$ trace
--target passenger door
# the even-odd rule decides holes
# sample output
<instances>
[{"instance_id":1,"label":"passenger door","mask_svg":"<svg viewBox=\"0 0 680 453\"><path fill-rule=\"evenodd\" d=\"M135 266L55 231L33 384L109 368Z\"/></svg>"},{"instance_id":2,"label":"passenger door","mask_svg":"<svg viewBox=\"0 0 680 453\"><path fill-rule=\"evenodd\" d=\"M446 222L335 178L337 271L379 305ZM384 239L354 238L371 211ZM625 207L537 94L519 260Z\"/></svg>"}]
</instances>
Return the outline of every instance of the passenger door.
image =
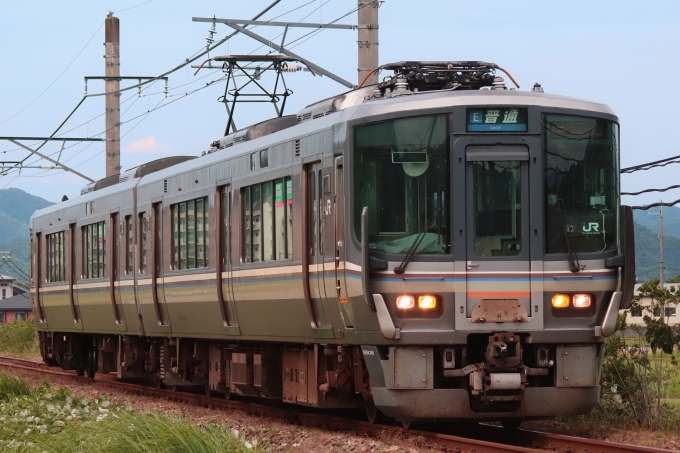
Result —
<instances>
[{"instance_id":1,"label":"passenger door","mask_svg":"<svg viewBox=\"0 0 680 453\"><path fill-rule=\"evenodd\" d=\"M120 220L120 216L118 212L110 213L108 237L112 239L110 241L112 249L110 252L109 262L107 265L110 270L109 278L110 290L110 299L115 323L117 328L122 331L126 330L122 306L120 282L121 266L120 267L121 242L121 235L123 232L122 224Z\"/></svg>"},{"instance_id":2,"label":"passenger door","mask_svg":"<svg viewBox=\"0 0 680 453\"><path fill-rule=\"evenodd\" d=\"M157 322L163 333L171 333L165 301L163 286L163 249L162 208L161 203L152 203L150 232L152 233L151 240L151 270L152 296Z\"/></svg>"},{"instance_id":3,"label":"passenger door","mask_svg":"<svg viewBox=\"0 0 680 453\"><path fill-rule=\"evenodd\" d=\"M345 271L346 267L345 244L345 193L344 189L343 156L337 156L335 159L335 172L333 204L333 208L335 224L335 236L334 240L335 260L335 265L336 293L339 300L340 310L344 325L349 328L354 328L353 312L348 297Z\"/></svg>"},{"instance_id":4,"label":"passenger door","mask_svg":"<svg viewBox=\"0 0 680 453\"><path fill-rule=\"evenodd\" d=\"M240 334L234 305L235 298L233 289L232 242L232 222L231 218L232 210L232 194L231 185L229 184L220 189L219 194L219 207L218 230L219 240L218 248L219 264L215 267L218 269L219 295L223 319L223 323L228 334Z\"/></svg>"},{"instance_id":5,"label":"passenger door","mask_svg":"<svg viewBox=\"0 0 680 453\"><path fill-rule=\"evenodd\" d=\"M457 301L457 305L465 310L457 310L457 327L469 330L484 330L495 329L510 330L520 328L525 329L532 316L531 303L531 288L529 150L527 144L509 145L473 145L463 143L465 160L465 224L466 238L465 255L466 289L464 303ZM464 311L467 320L459 319Z\"/></svg>"},{"instance_id":6,"label":"passenger door","mask_svg":"<svg viewBox=\"0 0 680 453\"><path fill-rule=\"evenodd\" d=\"M302 264L307 268L305 273L310 307L310 314L314 328L321 328L326 326L326 320L323 306L326 297L323 268L323 221L321 204L322 200L322 166L319 162L307 165L305 175L306 179L305 188L305 241L306 249L302 252L306 254L306 259Z\"/></svg>"}]
</instances>

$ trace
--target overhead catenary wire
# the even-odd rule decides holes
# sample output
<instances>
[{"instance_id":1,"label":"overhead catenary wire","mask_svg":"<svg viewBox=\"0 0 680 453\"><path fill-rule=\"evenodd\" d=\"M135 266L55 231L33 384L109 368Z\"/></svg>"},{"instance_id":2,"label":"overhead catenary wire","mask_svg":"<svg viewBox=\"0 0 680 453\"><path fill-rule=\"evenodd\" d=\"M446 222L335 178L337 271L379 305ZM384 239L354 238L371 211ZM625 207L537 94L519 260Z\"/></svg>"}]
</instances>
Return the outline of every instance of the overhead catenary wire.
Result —
<instances>
[{"instance_id":1,"label":"overhead catenary wire","mask_svg":"<svg viewBox=\"0 0 680 453\"><path fill-rule=\"evenodd\" d=\"M59 79L66 72L82 53L87 47L105 23L103 20L100 25L87 42L81 49L78 53L71 61L47 87L35 98L28 104L19 111L1 122L0 121L0 125L1 125L12 119L20 114L27 109L45 94Z\"/></svg>"},{"instance_id":2,"label":"overhead catenary wire","mask_svg":"<svg viewBox=\"0 0 680 453\"><path fill-rule=\"evenodd\" d=\"M152 79L148 79L138 84L127 87L118 91L119 93L136 87L140 87L143 85L149 85L155 83L163 77L189 64L211 50L228 41L232 37L239 33L235 31L213 45L208 47L203 50L199 51L179 65ZM206 87L203 87L198 90L193 90L182 95L177 99L175 99L162 105L158 105L150 110L125 121L127 123L152 112L158 109L168 105L184 97ZM66 121L66 119L53 134L53 136L61 136L71 131L88 124L92 121L102 116L104 114L100 114L72 128L67 131L56 134ZM37 177L41 175L26 175L20 176L21 168L17 167L18 168L7 170L1 174L4 175L9 175L13 172L17 173L15 176L5 187L13 182L18 177ZM313 0L296 7L275 17L271 20L284 16L315 2L314 0ZM281 1L279 0L275 0L266 8L253 18L255 19L259 18ZM89 143L77 153L63 160L64 163L70 161L89 147L93 143ZM305 18L317 11L331 0L325 0L321 5L308 14ZM86 95L83 100L88 97L105 95L111 93L97 93ZM149 1L141 3L132 7L119 11L120 12L141 6L152 1L150 0ZM170 90L174 90L189 84L197 82L199 79L198 79L179 86L171 88ZM330 23L336 22L338 20L359 9L360 8L356 8ZM77 164L74 168L83 164L92 159L92 157L84 161ZM90 137L96 137L106 132L105 130L100 133L92 135ZM71 145L63 149L71 148L80 144L80 142ZM220 78L205 85L208 86L224 78ZM53 169L49 169L42 172L44 173L53 171ZM34 163L42 159L39 158L30 163ZM201 78L207 77L215 73L211 73ZM156 93L150 93L143 96L149 96ZM136 101L125 110L129 110ZM35 144L41 147L45 142L41 142L43 144ZM309 34L308 34L296 40L302 39ZM145 90L149 86L146 86L141 89ZM95 156L101 154L101 152L95 154ZM22 162L22 164L27 160L25 158ZM320 30L314 30L317 32L324 30ZM97 31L101 28L101 24L99 28ZM256 24L253 28L257 27ZM75 111L79 107L76 107ZM56 152L50 155L56 154ZM23 165L29 165L28 163Z\"/></svg>"}]
</instances>

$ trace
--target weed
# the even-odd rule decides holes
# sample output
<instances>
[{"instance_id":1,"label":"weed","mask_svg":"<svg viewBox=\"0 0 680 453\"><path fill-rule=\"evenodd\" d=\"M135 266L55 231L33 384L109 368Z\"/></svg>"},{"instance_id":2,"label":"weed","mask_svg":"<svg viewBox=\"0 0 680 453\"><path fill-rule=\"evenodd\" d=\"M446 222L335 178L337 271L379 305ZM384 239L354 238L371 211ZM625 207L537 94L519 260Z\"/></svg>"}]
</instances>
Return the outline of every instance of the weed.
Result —
<instances>
[{"instance_id":1,"label":"weed","mask_svg":"<svg viewBox=\"0 0 680 453\"><path fill-rule=\"evenodd\" d=\"M17 320L11 323L0 324L0 351L23 355L30 354L35 355L39 354L38 340L35 328L35 322L32 320Z\"/></svg>"}]
</instances>

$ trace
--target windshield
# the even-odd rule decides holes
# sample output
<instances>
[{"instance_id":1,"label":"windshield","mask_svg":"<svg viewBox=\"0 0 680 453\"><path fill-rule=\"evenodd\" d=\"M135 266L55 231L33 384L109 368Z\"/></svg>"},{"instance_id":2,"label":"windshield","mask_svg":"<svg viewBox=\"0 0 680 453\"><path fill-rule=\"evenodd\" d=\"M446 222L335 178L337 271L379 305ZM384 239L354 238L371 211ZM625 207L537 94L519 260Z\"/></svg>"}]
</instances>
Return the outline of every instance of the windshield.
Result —
<instances>
[{"instance_id":1,"label":"windshield","mask_svg":"<svg viewBox=\"0 0 680 453\"><path fill-rule=\"evenodd\" d=\"M360 241L362 207L368 207L369 217L369 245L371 249L396 254L412 252L422 254L441 254L450 252L449 227L449 166L446 115L427 116L399 119L361 126L355 128L354 145L354 215L356 236Z\"/></svg>"},{"instance_id":2,"label":"windshield","mask_svg":"<svg viewBox=\"0 0 680 453\"><path fill-rule=\"evenodd\" d=\"M617 224L619 200L618 139L618 126L613 122L600 119L562 115L546 115L545 167L546 253L567 253L569 247L576 253L603 252L615 249L617 245Z\"/></svg>"}]
</instances>

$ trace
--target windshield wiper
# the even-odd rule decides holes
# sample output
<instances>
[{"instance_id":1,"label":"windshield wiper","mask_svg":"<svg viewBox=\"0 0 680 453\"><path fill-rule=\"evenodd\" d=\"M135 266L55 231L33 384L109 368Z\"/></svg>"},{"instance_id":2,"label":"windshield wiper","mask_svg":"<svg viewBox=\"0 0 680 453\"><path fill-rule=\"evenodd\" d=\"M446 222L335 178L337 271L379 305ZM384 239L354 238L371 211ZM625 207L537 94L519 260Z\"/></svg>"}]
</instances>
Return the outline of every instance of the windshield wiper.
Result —
<instances>
[{"instance_id":1,"label":"windshield wiper","mask_svg":"<svg viewBox=\"0 0 680 453\"><path fill-rule=\"evenodd\" d=\"M559 209L560 223L562 224L563 230L562 232L564 236L568 254L569 267L571 272L576 273L581 272L581 267L575 252L573 250L573 239L569 231L564 219L564 202L562 199L558 199L558 204L556 204L556 209L559 204Z\"/></svg>"},{"instance_id":2,"label":"windshield wiper","mask_svg":"<svg viewBox=\"0 0 680 453\"><path fill-rule=\"evenodd\" d=\"M399 274L404 274L406 267L410 262L417 250L420 244L425 237L427 230L427 226L430 222L426 220L423 231L418 236L410 248L400 265L394 268L394 273ZM436 214L440 209L436 209L431 215L430 219L433 219Z\"/></svg>"}]
</instances>

